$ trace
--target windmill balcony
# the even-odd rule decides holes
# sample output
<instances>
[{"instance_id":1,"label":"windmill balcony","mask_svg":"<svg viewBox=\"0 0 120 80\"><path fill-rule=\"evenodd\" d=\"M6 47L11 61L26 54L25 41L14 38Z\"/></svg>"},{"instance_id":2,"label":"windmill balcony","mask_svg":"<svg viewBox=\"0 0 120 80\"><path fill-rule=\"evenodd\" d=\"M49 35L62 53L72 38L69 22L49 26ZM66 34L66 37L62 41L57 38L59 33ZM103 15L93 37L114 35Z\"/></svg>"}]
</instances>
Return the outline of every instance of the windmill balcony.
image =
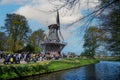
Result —
<instances>
[{"instance_id":1,"label":"windmill balcony","mask_svg":"<svg viewBox=\"0 0 120 80\"><path fill-rule=\"evenodd\" d=\"M53 41L41 41L40 44L53 43L58 44L62 44L67 45L67 43L63 41L59 41L59 42L55 40L51 40Z\"/></svg>"}]
</instances>

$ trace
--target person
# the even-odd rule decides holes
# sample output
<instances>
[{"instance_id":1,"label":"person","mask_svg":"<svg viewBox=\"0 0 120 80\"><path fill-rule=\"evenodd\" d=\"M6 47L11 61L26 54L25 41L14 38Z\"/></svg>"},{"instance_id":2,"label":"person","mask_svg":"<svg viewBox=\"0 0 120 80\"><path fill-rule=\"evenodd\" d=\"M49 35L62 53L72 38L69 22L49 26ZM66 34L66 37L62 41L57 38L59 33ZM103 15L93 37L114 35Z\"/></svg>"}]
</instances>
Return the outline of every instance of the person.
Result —
<instances>
[{"instance_id":1,"label":"person","mask_svg":"<svg viewBox=\"0 0 120 80\"><path fill-rule=\"evenodd\" d=\"M10 55L9 57L9 55L5 55L3 63L6 64L10 63L9 62Z\"/></svg>"},{"instance_id":2,"label":"person","mask_svg":"<svg viewBox=\"0 0 120 80\"><path fill-rule=\"evenodd\" d=\"M2 57L2 52L0 50L0 60Z\"/></svg>"},{"instance_id":3,"label":"person","mask_svg":"<svg viewBox=\"0 0 120 80\"><path fill-rule=\"evenodd\" d=\"M20 59L19 54L16 54L15 59L15 63L20 63Z\"/></svg>"},{"instance_id":4,"label":"person","mask_svg":"<svg viewBox=\"0 0 120 80\"><path fill-rule=\"evenodd\" d=\"M15 59L15 55L11 54L10 55L9 62L12 63L14 63Z\"/></svg>"},{"instance_id":5,"label":"person","mask_svg":"<svg viewBox=\"0 0 120 80\"><path fill-rule=\"evenodd\" d=\"M26 62L30 62L30 54L28 52L26 55L26 61L25 59Z\"/></svg>"}]
</instances>

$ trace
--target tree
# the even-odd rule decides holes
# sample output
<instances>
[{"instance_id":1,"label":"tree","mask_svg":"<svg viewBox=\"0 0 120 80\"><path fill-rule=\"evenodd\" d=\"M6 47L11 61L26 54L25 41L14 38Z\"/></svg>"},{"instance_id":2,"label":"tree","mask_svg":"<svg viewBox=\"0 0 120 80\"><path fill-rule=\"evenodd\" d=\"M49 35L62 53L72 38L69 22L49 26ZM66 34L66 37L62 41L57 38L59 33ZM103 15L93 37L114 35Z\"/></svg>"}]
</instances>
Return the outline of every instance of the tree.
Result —
<instances>
[{"instance_id":1,"label":"tree","mask_svg":"<svg viewBox=\"0 0 120 80\"><path fill-rule=\"evenodd\" d=\"M120 55L120 7L119 3L120 5L120 0L116 0L118 1L116 2L107 8L105 12L110 12L106 14L103 13L100 17L100 19L102 22L101 26L102 24L102 29L108 33L109 33L110 36L108 37L108 41L106 41L108 45L107 44L107 49L112 52L114 53L112 54L119 55ZM104 5L105 5L111 1L112 0L101 0L101 6Z\"/></svg>"},{"instance_id":2,"label":"tree","mask_svg":"<svg viewBox=\"0 0 120 80\"><path fill-rule=\"evenodd\" d=\"M45 35L43 30L42 29L38 29L40 30L35 31L30 35L29 40L29 44L33 45L34 46L40 47L40 41L44 39Z\"/></svg>"},{"instance_id":3,"label":"tree","mask_svg":"<svg viewBox=\"0 0 120 80\"><path fill-rule=\"evenodd\" d=\"M39 51L42 50L40 44L40 43L44 38L45 37L44 30L40 29L36 31L35 31L30 35L28 43L35 47L35 52L37 53L41 52Z\"/></svg>"},{"instance_id":4,"label":"tree","mask_svg":"<svg viewBox=\"0 0 120 80\"><path fill-rule=\"evenodd\" d=\"M9 47L9 49L7 50L15 52L16 51L22 48L23 48L24 44L28 37L30 32L30 29L27 23L27 21L25 17L21 15L15 14L8 14L6 15L5 26L2 27L6 32L8 36L7 42Z\"/></svg>"},{"instance_id":5,"label":"tree","mask_svg":"<svg viewBox=\"0 0 120 80\"><path fill-rule=\"evenodd\" d=\"M103 42L105 40L105 36L103 36L104 32L100 29L96 27L89 27L87 31L86 29L86 32L84 36L84 42L85 40L83 47L84 47L84 51L82 55L84 55L88 57L93 58L95 54L95 50L100 46L102 40Z\"/></svg>"},{"instance_id":6,"label":"tree","mask_svg":"<svg viewBox=\"0 0 120 80\"><path fill-rule=\"evenodd\" d=\"M2 51L6 50L6 45L7 47L6 41L7 37L4 32L0 32L0 51Z\"/></svg>"},{"instance_id":7,"label":"tree","mask_svg":"<svg viewBox=\"0 0 120 80\"><path fill-rule=\"evenodd\" d=\"M34 46L33 46L29 44L27 44L27 46L22 49L26 52L33 53L35 49Z\"/></svg>"}]
</instances>

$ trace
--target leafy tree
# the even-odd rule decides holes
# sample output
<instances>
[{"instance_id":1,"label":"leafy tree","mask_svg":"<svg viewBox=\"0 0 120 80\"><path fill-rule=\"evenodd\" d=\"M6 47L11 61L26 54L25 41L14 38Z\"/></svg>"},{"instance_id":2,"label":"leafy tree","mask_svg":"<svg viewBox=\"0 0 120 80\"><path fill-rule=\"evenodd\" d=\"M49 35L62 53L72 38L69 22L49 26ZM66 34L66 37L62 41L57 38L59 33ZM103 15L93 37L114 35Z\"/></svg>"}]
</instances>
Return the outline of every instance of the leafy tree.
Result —
<instances>
[{"instance_id":1,"label":"leafy tree","mask_svg":"<svg viewBox=\"0 0 120 80\"><path fill-rule=\"evenodd\" d=\"M107 48L109 50L112 52L114 53L112 54L119 55L120 55L120 0L115 0L118 1L108 7L105 11L107 14L103 13L100 17L100 18L102 22L102 27L103 25L102 29L109 33L110 36L108 37L108 41L105 41L108 43ZM101 2L101 6L104 5L105 5L110 2L112 1L110 0L100 0Z\"/></svg>"},{"instance_id":2,"label":"leafy tree","mask_svg":"<svg viewBox=\"0 0 120 80\"><path fill-rule=\"evenodd\" d=\"M85 41L83 46L85 51L84 51L82 55L84 55L88 57L93 58L95 54L95 50L100 46L102 40L103 42L105 40L105 36L103 36L104 32L100 29L95 27L89 27L87 31L86 29L86 32L84 36L84 41ZM102 35L102 36L101 37L101 35Z\"/></svg>"},{"instance_id":3,"label":"leafy tree","mask_svg":"<svg viewBox=\"0 0 120 80\"><path fill-rule=\"evenodd\" d=\"M4 32L0 32L0 51L2 51L6 50L7 45L6 42L7 37Z\"/></svg>"},{"instance_id":4,"label":"leafy tree","mask_svg":"<svg viewBox=\"0 0 120 80\"><path fill-rule=\"evenodd\" d=\"M35 49L34 53L40 53L42 49L41 47L35 47Z\"/></svg>"},{"instance_id":5,"label":"leafy tree","mask_svg":"<svg viewBox=\"0 0 120 80\"><path fill-rule=\"evenodd\" d=\"M38 30L33 32L29 38L29 42L28 40L29 44L30 44L35 47L35 52L38 53L42 50L40 44L40 42L44 39L45 35L43 30L41 29Z\"/></svg>"},{"instance_id":6,"label":"leafy tree","mask_svg":"<svg viewBox=\"0 0 120 80\"><path fill-rule=\"evenodd\" d=\"M27 21L25 17L21 15L15 14L7 14L5 22L5 26L3 26L3 28L6 32L8 36L7 42L8 44L9 49L7 49L14 52L20 49L24 46L24 44L28 37L30 32L30 29L27 23Z\"/></svg>"},{"instance_id":7,"label":"leafy tree","mask_svg":"<svg viewBox=\"0 0 120 80\"><path fill-rule=\"evenodd\" d=\"M43 30L42 29L38 29L40 30L35 31L30 35L29 40L29 44L34 45L32 46L40 47L40 41L44 39L45 35Z\"/></svg>"},{"instance_id":8,"label":"leafy tree","mask_svg":"<svg viewBox=\"0 0 120 80\"><path fill-rule=\"evenodd\" d=\"M35 50L34 46L33 46L29 44L27 44L27 46L22 49L26 52L33 53Z\"/></svg>"}]
</instances>

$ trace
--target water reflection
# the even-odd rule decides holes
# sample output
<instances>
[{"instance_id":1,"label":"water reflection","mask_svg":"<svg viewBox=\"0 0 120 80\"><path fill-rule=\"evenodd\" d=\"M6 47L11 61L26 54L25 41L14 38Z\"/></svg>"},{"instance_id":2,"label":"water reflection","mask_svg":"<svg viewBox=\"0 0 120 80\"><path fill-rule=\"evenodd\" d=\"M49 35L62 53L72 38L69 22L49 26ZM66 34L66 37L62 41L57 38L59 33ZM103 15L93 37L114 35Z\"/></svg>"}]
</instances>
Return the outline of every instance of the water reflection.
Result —
<instances>
[{"instance_id":1,"label":"water reflection","mask_svg":"<svg viewBox=\"0 0 120 80\"><path fill-rule=\"evenodd\" d=\"M120 80L120 62L113 62L105 61L101 61L101 62L96 64L83 67L76 69L69 70L58 72L48 74L39 76L36 76L23 79L26 80Z\"/></svg>"},{"instance_id":2,"label":"water reflection","mask_svg":"<svg viewBox=\"0 0 120 80\"><path fill-rule=\"evenodd\" d=\"M102 80L120 80L120 62L111 62L103 61L99 64L96 64L96 65L97 79Z\"/></svg>"}]
</instances>

